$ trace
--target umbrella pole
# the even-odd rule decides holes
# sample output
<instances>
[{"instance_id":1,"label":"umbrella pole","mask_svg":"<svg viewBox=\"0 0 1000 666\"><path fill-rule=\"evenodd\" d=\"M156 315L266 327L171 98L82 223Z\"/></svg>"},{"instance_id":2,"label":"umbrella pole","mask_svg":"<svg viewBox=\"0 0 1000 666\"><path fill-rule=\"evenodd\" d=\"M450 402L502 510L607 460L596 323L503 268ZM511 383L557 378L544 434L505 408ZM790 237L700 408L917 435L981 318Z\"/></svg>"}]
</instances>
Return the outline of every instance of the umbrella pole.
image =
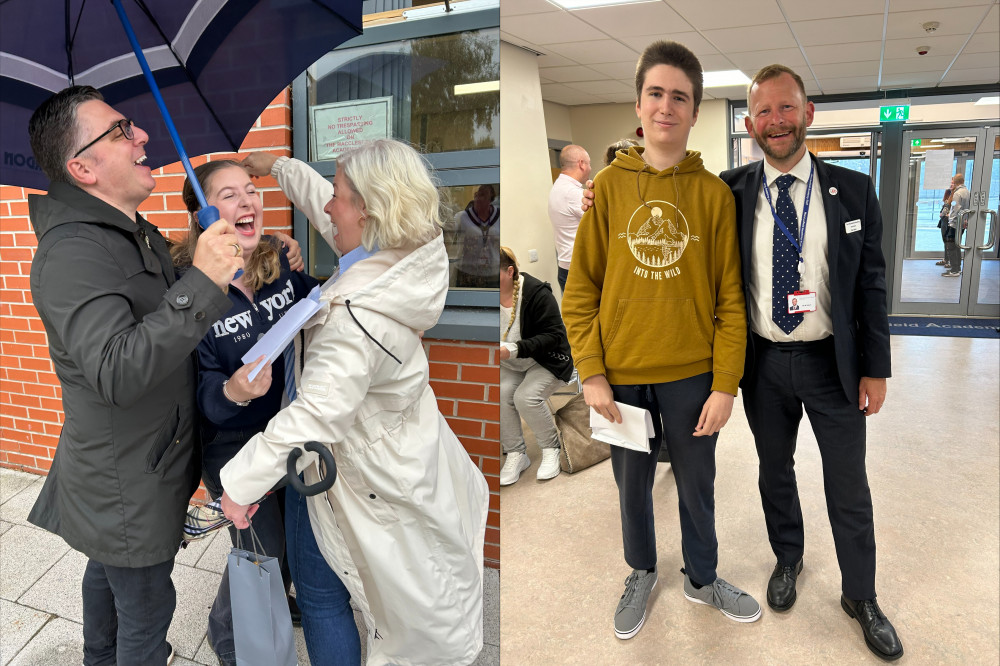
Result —
<instances>
[{"instance_id":1,"label":"umbrella pole","mask_svg":"<svg viewBox=\"0 0 1000 666\"><path fill-rule=\"evenodd\" d=\"M194 172L171 117L136 36L120 0L111 0L117 13L140 66L162 116L169 134L181 161L201 208L198 212L199 224L205 229L219 219L219 213L217 208L207 204L203 191ZM237 277L243 272L239 271Z\"/></svg>"}]
</instances>

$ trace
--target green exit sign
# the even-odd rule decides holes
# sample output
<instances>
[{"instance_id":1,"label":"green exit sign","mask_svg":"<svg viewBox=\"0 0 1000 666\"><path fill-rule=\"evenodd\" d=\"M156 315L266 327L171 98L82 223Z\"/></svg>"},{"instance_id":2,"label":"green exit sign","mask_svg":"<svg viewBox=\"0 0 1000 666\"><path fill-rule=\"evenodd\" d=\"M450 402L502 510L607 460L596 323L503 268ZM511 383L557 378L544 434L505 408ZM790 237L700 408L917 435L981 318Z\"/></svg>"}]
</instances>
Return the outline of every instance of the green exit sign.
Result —
<instances>
[{"instance_id":1,"label":"green exit sign","mask_svg":"<svg viewBox=\"0 0 1000 666\"><path fill-rule=\"evenodd\" d=\"M911 147L920 147L923 140L919 139L912 139L911 142Z\"/></svg>"},{"instance_id":2,"label":"green exit sign","mask_svg":"<svg viewBox=\"0 0 1000 666\"><path fill-rule=\"evenodd\" d=\"M900 122L908 120L910 105L898 105L894 106L880 106L880 122Z\"/></svg>"}]
</instances>

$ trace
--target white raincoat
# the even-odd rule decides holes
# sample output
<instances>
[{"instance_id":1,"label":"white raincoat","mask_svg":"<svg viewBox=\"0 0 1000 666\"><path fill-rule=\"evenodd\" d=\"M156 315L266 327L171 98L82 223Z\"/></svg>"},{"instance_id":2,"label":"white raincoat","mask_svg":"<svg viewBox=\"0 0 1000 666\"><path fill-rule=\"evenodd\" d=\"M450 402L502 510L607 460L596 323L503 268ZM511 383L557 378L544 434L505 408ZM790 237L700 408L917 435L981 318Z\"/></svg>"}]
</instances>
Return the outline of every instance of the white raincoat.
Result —
<instances>
[{"instance_id":1,"label":"white raincoat","mask_svg":"<svg viewBox=\"0 0 1000 666\"><path fill-rule=\"evenodd\" d=\"M448 287L448 260L442 234L416 250L382 250L356 264L322 294L322 308L305 328L305 355L296 400L273 418L264 432L251 439L221 473L222 484L234 501L247 505L262 496L284 475L288 452L312 439L330 446L338 465L338 480L328 492L308 499L310 519L321 550L361 610L367 629L368 664L469 664L482 648L483 549L488 502L488 484L438 410L435 397L428 383L428 364L418 333L433 326L442 312ZM315 453L306 453L298 463L307 484L319 480ZM375 340L402 362L397 363Z\"/></svg>"}]
</instances>

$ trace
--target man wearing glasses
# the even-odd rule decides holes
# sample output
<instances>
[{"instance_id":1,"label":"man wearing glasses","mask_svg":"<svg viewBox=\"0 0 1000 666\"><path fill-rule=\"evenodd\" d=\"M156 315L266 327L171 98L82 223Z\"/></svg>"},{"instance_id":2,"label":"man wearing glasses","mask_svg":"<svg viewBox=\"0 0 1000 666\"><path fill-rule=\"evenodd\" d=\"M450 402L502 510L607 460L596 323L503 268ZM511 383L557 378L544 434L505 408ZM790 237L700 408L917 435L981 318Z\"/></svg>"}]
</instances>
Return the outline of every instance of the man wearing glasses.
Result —
<instances>
[{"instance_id":1,"label":"man wearing glasses","mask_svg":"<svg viewBox=\"0 0 1000 666\"><path fill-rule=\"evenodd\" d=\"M65 421L51 469L28 521L57 534L89 558L83 580L84 664L165 664L174 656L166 638L175 605L175 592L170 577L189 498L197 487L200 469L195 406L196 369L193 351L214 321L231 307L224 290L243 262L232 224L221 219L200 236L191 270L177 280L163 236L136 211L156 186L149 168L144 165L147 134L104 102L100 92L88 86L75 86L51 96L34 113L28 126L34 155L51 182L48 194L29 196L30 215L38 241L30 278L33 300L48 335L50 355L61 386Z\"/></svg>"}]
</instances>

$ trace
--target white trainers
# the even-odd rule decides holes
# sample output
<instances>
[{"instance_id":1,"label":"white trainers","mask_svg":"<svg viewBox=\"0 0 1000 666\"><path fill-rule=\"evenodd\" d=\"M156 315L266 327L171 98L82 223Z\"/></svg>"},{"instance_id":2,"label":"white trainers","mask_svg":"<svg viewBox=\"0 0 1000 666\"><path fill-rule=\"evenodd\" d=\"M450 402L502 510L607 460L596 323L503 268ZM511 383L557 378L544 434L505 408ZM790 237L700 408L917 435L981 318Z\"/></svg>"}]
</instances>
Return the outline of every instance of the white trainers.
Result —
<instances>
[{"instance_id":1,"label":"white trainers","mask_svg":"<svg viewBox=\"0 0 1000 666\"><path fill-rule=\"evenodd\" d=\"M512 485L517 482L522 472L530 467L531 462L526 454L518 452L511 452L507 454L506 460L500 472L500 486Z\"/></svg>"},{"instance_id":2,"label":"white trainers","mask_svg":"<svg viewBox=\"0 0 1000 666\"><path fill-rule=\"evenodd\" d=\"M536 474L537 480L545 480L553 478L559 474L561 470L560 465L560 448L542 448L542 460Z\"/></svg>"}]
</instances>

